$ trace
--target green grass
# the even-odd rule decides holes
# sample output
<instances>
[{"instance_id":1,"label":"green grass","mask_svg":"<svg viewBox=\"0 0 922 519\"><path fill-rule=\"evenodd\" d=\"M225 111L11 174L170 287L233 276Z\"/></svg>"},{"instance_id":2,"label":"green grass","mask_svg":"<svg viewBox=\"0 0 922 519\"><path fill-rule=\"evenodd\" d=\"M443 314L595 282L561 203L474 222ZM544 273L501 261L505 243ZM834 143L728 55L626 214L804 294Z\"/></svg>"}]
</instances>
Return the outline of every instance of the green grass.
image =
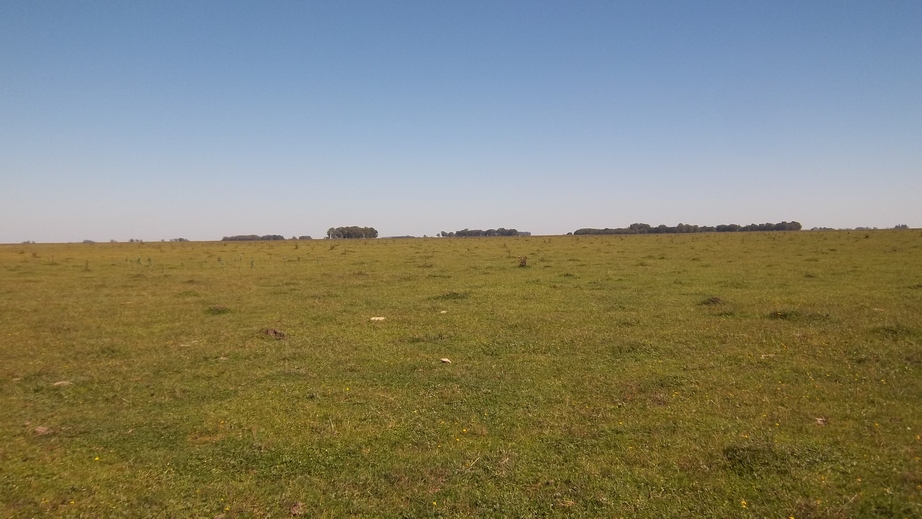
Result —
<instances>
[{"instance_id":1,"label":"green grass","mask_svg":"<svg viewBox=\"0 0 922 519\"><path fill-rule=\"evenodd\" d=\"M919 517L922 511L922 238L918 231L880 231L522 238L280 242L0 245L0 515L7 517L287 517L581 516L586 517ZM270 327L286 334L280 341L265 333Z\"/></svg>"}]
</instances>

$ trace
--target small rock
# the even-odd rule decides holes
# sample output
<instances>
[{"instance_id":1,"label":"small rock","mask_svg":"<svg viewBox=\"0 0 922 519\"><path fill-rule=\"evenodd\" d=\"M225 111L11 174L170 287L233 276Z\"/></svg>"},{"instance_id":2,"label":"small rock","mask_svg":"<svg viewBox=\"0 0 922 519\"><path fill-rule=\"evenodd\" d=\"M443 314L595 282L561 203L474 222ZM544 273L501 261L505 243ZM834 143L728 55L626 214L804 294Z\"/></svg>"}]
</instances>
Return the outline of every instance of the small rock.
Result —
<instances>
[{"instance_id":1,"label":"small rock","mask_svg":"<svg viewBox=\"0 0 922 519\"><path fill-rule=\"evenodd\" d=\"M449 364L453 362L450 359L446 358L442 358L439 360L443 363L447 363Z\"/></svg>"}]
</instances>

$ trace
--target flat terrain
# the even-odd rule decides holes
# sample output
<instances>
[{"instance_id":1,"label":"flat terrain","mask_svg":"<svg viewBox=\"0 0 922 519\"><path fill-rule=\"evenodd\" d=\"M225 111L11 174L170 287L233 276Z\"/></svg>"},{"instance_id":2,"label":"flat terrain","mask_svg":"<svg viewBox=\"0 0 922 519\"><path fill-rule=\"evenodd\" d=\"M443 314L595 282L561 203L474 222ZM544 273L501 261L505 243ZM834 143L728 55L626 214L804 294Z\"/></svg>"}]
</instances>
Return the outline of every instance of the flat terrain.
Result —
<instances>
[{"instance_id":1,"label":"flat terrain","mask_svg":"<svg viewBox=\"0 0 922 519\"><path fill-rule=\"evenodd\" d=\"M795 232L682 235L192 243L0 245L0 517L401 517L921 517L922 513L922 236L919 230L861 232Z\"/></svg>"}]
</instances>

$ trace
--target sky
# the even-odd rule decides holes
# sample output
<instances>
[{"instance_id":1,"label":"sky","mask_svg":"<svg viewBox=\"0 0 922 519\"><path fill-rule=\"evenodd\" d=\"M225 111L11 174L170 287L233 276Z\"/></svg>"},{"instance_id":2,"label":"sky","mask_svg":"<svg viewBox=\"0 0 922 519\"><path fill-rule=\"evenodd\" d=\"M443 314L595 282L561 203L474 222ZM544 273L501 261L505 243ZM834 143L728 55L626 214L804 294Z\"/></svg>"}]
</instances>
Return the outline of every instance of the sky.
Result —
<instances>
[{"instance_id":1,"label":"sky","mask_svg":"<svg viewBox=\"0 0 922 519\"><path fill-rule=\"evenodd\" d=\"M330 226L372 226L383 236L426 235L462 229L513 228L539 234L563 234L585 227L625 227L632 223L713 225L798 221L806 228L922 226L922 2L912 1L475 1L103 1L0 0L0 243L184 239L215 240L238 234L323 237Z\"/></svg>"}]
</instances>

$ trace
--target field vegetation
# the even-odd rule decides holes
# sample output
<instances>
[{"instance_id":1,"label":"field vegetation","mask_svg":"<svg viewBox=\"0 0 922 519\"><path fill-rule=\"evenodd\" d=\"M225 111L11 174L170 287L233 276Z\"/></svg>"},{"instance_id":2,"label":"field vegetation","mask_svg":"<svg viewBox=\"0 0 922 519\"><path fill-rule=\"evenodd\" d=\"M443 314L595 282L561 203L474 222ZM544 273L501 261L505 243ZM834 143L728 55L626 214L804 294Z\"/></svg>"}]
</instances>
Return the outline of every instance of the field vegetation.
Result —
<instances>
[{"instance_id":1,"label":"field vegetation","mask_svg":"<svg viewBox=\"0 0 922 519\"><path fill-rule=\"evenodd\" d=\"M922 500L922 236L916 229L899 231L731 233L454 239L127 243L0 245L0 516L7 517L687 517L921 517Z\"/></svg>"}]
</instances>

